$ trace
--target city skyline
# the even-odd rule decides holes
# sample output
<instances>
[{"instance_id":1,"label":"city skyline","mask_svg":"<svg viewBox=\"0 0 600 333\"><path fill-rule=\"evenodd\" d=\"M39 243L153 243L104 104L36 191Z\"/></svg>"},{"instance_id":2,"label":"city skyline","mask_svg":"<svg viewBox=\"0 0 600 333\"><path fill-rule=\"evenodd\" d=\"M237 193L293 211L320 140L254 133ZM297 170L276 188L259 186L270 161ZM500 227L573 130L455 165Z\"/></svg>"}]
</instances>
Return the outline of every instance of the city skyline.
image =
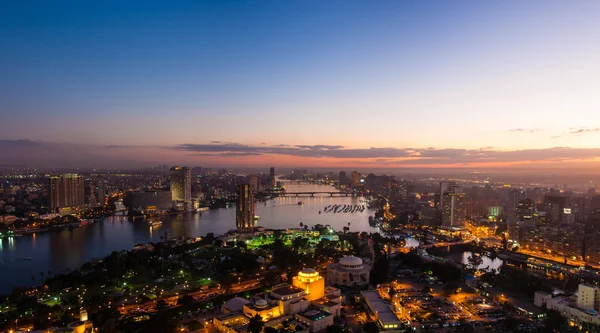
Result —
<instances>
[{"instance_id":1,"label":"city skyline","mask_svg":"<svg viewBox=\"0 0 600 333\"><path fill-rule=\"evenodd\" d=\"M143 167L159 164L210 166L372 168L501 168L572 167L594 168L600 165L600 121L598 87L600 25L597 21L598 2L567 3L562 1L481 3L476 1L397 2L366 3L333 1L325 3L275 2L226 4L204 2L185 4L145 2L123 4L111 1L94 4L71 2L7 4L0 14L0 42L6 51L0 57L0 111L4 116L0 126L0 164L40 167Z\"/></svg>"}]
</instances>

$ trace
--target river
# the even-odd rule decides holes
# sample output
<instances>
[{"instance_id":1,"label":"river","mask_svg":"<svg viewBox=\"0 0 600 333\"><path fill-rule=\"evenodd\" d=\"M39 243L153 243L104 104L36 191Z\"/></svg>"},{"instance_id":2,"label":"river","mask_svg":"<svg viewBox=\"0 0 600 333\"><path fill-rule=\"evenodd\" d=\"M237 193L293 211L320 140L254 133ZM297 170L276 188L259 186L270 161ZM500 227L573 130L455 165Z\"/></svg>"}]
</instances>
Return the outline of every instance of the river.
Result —
<instances>
[{"instance_id":1,"label":"river","mask_svg":"<svg viewBox=\"0 0 600 333\"><path fill-rule=\"evenodd\" d=\"M74 269L95 258L102 258L116 250L130 250L138 243L158 242L167 230L169 238L178 236L196 237L212 233L219 235L235 228L235 207L212 210L200 213L187 213L165 217L161 226L149 227L146 221L138 220L132 222L124 218L108 218L103 221L70 230L66 229L22 236L23 237L0 239L0 293L9 293L15 285L31 285L31 276L34 275L37 283L41 280L41 271L47 278L49 270L53 274L62 273L69 269ZM260 218L258 225L268 228L281 229L299 226L300 222L310 227L316 224L328 224L338 231L349 224L350 231L378 232L378 229L371 227L368 222L368 216L373 215L374 211L366 209L362 212L350 213L318 213L329 205L363 205L362 198L350 197L331 197L326 195L306 198L284 197L256 204L256 213ZM310 184L312 185L286 185L287 192L301 192L336 191L332 186ZM33 257L33 260L22 260L27 257ZM298 201L303 201L305 205L298 205Z\"/></svg>"}]
</instances>

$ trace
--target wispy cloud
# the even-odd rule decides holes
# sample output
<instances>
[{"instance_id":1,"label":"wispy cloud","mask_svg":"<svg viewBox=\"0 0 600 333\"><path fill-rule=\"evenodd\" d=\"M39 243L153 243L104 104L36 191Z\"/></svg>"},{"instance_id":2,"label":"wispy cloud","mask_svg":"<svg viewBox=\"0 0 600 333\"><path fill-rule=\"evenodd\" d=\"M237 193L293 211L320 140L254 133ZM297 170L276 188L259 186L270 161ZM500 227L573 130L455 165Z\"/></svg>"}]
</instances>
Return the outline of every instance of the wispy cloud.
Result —
<instances>
[{"instance_id":1,"label":"wispy cloud","mask_svg":"<svg viewBox=\"0 0 600 333\"><path fill-rule=\"evenodd\" d=\"M517 128L508 130L510 132L514 132L529 133L533 133L538 132L541 130L538 128L527 129L521 128Z\"/></svg>"},{"instance_id":2,"label":"wispy cloud","mask_svg":"<svg viewBox=\"0 0 600 333\"><path fill-rule=\"evenodd\" d=\"M570 128L571 132L570 130L569 134L580 134L590 132L600 132L600 128Z\"/></svg>"},{"instance_id":3,"label":"wispy cloud","mask_svg":"<svg viewBox=\"0 0 600 333\"><path fill-rule=\"evenodd\" d=\"M518 162L525 161L530 162L576 160L584 160L600 158L600 149L559 147L543 149L532 149L508 151L496 150L492 147L487 147L476 149L445 148L441 149L431 147L427 148L345 148L339 145L298 145L284 146L280 145L266 146L258 146L238 144L182 144L169 148L174 150L191 152L196 155L207 156L244 156L277 155L311 158L350 159L369 159L376 163L425 164L462 164L492 162Z\"/></svg>"}]
</instances>

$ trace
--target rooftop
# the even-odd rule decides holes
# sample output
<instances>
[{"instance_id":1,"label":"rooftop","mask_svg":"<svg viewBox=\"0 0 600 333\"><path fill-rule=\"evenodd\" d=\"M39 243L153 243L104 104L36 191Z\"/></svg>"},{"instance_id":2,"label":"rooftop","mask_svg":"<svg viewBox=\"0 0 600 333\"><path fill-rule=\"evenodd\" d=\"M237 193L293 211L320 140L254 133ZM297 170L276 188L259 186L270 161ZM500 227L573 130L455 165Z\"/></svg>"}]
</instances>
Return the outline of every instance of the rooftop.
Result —
<instances>
[{"instance_id":1,"label":"rooftop","mask_svg":"<svg viewBox=\"0 0 600 333\"><path fill-rule=\"evenodd\" d=\"M325 311L316 308L312 308L298 315L309 319L313 321L317 321L329 317L327 316L331 316L331 314Z\"/></svg>"},{"instance_id":2,"label":"rooftop","mask_svg":"<svg viewBox=\"0 0 600 333\"><path fill-rule=\"evenodd\" d=\"M396 322L400 323L400 321L396 315L391 309L389 304L384 301L381 297L378 291L363 291L362 294L365 299L366 299L367 303L371 309L377 316L379 320L383 323L392 323Z\"/></svg>"},{"instance_id":3,"label":"rooftop","mask_svg":"<svg viewBox=\"0 0 600 333\"><path fill-rule=\"evenodd\" d=\"M286 285L272 290L271 292L278 295L285 296L292 295L304 292L304 290L293 286Z\"/></svg>"}]
</instances>

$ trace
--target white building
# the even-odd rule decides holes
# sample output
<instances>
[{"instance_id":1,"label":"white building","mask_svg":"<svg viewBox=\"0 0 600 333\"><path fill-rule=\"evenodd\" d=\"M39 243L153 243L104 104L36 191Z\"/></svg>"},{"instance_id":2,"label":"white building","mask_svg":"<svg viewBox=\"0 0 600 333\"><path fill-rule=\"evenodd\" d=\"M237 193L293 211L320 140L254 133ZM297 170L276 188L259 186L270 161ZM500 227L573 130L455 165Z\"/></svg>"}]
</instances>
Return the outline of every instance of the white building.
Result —
<instances>
[{"instance_id":1,"label":"white building","mask_svg":"<svg viewBox=\"0 0 600 333\"><path fill-rule=\"evenodd\" d=\"M338 263L333 263L327 267L327 274L326 278L327 284L332 285L352 286L369 284L371 266L367 263L362 259L351 255L341 258Z\"/></svg>"},{"instance_id":2,"label":"white building","mask_svg":"<svg viewBox=\"0 0 600 333\"><path fill-rule=\"evenodd\" d=\"M587 284L580 284L578 288L578 292L577 305L578 308L584 310L596 310L596 311L600 310L600 289L599 287Z\"/></svg>"},{"instance_id":3,"label":"white building","mask_svg":"<svg viewBox=\"0 0 600 333\"><path fill-rule=\"evenodd\" d=\"M594 302L589 300L591 300L592 296L591 292L594 291L594 298L596 292L591 288L587 288L592 286L584 286L583 289L585 296L580 300L581 294L577 296L563 296L553 297L553 295L543 292L536 292L534 298L534 304L542 308L545 308L559 312L564 317L568 320L571 325L582 326L585 324L589 324L600 325L600 315L595 309L589 309L579 308L577 304L580 304L588 306ZM582 285L580 285L579 293L581 291Z\"/></svg>"}]
</instances>

